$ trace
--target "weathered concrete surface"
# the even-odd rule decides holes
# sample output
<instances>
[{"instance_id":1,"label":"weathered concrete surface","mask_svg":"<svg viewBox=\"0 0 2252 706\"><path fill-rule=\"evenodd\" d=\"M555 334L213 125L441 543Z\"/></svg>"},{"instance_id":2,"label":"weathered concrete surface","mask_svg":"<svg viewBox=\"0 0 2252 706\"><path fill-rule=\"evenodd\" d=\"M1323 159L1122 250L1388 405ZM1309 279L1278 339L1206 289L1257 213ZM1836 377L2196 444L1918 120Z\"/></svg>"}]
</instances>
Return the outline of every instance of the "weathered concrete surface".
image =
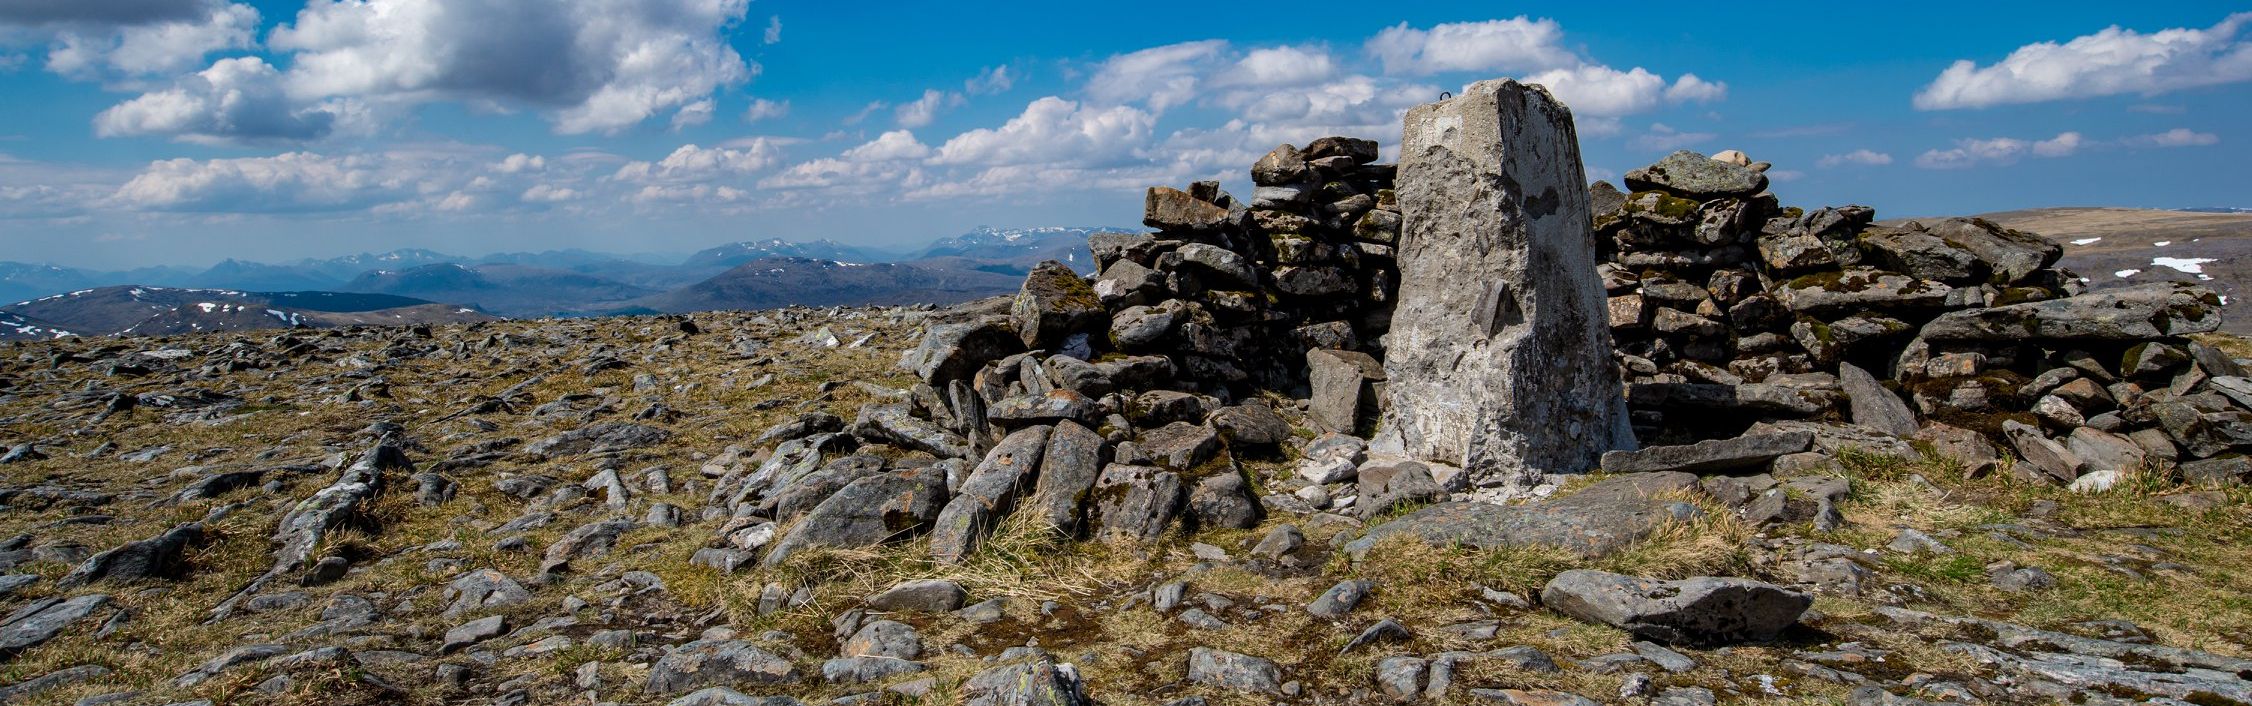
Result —
<instances>
[{"instance_id":1,"label":"weathered concrete surface","mask_svg":"<svg viewBox=\"0 0 2252 706\"><path fill-rule=\"evenodd\" d=\"M1604 293L1597 276L1585 180L1570 112L1542 88L1506 79L1476 83L1454 99L1416 107L1407 115L1397 187L1405 222L1397 258L1402 282L1387 344L1387 429L1407 455L1463 467L1479 485L1529 485L1547 473L1584 471L1595 467L1601 452L1634 444L1609 345Z\"/></svg>"}]
</instances>

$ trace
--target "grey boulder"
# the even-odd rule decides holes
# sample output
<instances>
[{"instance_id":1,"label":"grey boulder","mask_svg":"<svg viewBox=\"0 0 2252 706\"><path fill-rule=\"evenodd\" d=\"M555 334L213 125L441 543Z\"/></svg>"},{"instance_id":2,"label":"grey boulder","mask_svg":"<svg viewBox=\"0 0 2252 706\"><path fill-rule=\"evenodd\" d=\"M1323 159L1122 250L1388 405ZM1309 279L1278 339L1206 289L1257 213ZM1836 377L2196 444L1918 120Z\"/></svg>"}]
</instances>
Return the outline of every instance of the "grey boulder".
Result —
<instances>
[{"instance_id":1,"label":"grey boulder","mask_svg":"<svg viewBox=\"0 0 2252 706\"><path fill-rule=\"evenodd\" d=\"M1771 641L1796 622L1812 603L1812 596L1764 583L1741 578L1701 577L1677 581L1663 581L1577 568L1558 575L1545 586L1541 594L1543 605L1581 620L1613 626L1645 639L1672 644L1712 645Z\"/></svg>"}]
</instances>

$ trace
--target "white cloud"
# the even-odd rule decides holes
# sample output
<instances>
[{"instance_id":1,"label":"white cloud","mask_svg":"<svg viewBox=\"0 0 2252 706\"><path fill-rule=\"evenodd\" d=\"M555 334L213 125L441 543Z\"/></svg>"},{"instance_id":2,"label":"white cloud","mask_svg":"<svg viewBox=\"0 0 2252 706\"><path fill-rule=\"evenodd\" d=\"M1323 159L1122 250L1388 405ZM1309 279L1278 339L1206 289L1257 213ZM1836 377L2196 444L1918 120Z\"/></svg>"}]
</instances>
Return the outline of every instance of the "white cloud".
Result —
<instances>
[{"instance_id":1,"label":"white cloud","mask_svg":"<svg viewBox=\"0 0 2252 706\"><path fill-rule=\"evenodd\" d=\"M505 174L513 174L540 171L546 169L546 159L542 156L517 153L510 155L492 167L493 171Z\"/></svg>"},{"instance_id":2,"label":"white cloud","mask_svg":"<svg viewBox=\"0 0 2252 706\"><path fill-rule=\"evenodd\" d=\"M1151 111L1161 113L1171 107L1183 104L1196 96L1200 78L1221 55L1228 44L1222 40L1204 40L1156 47L1111 57L1098 66L1085 85L1086 94L1099 104L1114 105L1137 102L1147 105Z\"/></svg>"},{"instance_id":3,"label":"white cloud","mask_svg":"<svg viewBox=\"0 0 2252 706\"><path fill-rule=\"evenodd\" d=\"M769 23L763 32L762 43L768 45L778 44L781 40L782 24L779 16L772 16Z\"/></svg>"},{"instance_id":4,"label":"white cloud","mask_svg":"<svg viewBox=\"0 0 2252 706\"><path fill-rule=\"evenodd\" d=\"M1322 49L1283 46L1257 49L1248 52L1228 71L1221 76L1218 82L1227 86L1278 87L1300 86L1327 81L1337 72L1337 67L1328 52Z\"/></svg>"},{"instance_id":5,"label":"white cloud","mask_svg":"<svg viewBox=\"0 0 2252 706\"><path fill-rule=\"evenodd\" d=\"M696 184L692 185L653 185L645 186L630 197L633 201L643 203L670 202L716 204L724 204L748 202L755 198L755 194L744 189L723 185Z\"/></svg>"},{"instance_id":6,"label":"white cloud","mask_svg":"<svg viewBox=\"0 0 2252 706\"><path fill-rule=\"evenodd\" d=\"M882 101L872 101L855 113L842 120L845 125L856 125L864 121L870 116L879 111L890 107L889 103Z\"/></svg>"},{"instance_id":7,"label":"white cloud","mask_svg":"<svg viewBox=\"0 0 2252 706\"><path fill-rule=\"evenodd\" d=\"M1430 85L1389 83L1365 76L1349 76L1318 85L1261 91L1241 90L1223 95L1218 101L1242 115L1241 138L1249 142L1239 146L1244 150L1257 150L1250 155L1254 159L1279 142L1303 143L1322 136L1339 134L1370 136L1388 141L1396 139L1398 121L1407 108L1435 98L1441 90Z\"/></svg>"},{"instance_id":8,"label":"white cloud","mask_svg":"<svg viewBox=\"0 0 2252 706\"><path fill-rule=\"evenodd\" d=\"M202 66L204 57L216 52L255 48L260 13L250 5L219 0L18 0L0 3L0 49L45 47L47 69L66 77L85 80L115 80L178 73ZM10 63L22 60L20 55L10 55Z\"/></svg>"},{"instance_id":9,"label":"white cloud","mask_svg":"<svg viewBox=\"0 0 2252 706\"><path fill-rule=\"evenodd\" d=\"M927 159L932 153L931 148L923 144L908 130L896 130L884 133L875 140L845 151L841 157L850 160L867 162Z\"/></svg>"},{"instance_id":10,"label":"white cloud","mask_svg":"<svg viewBox=\"0 0 2252 706\"><path fill-rule=\"evenodd\" d=\"M1151 136L1156 118L1151 113L1129 106L1093 107L1051 96L1031 102L1022 113L999 128L970 130L946 141L932 161L937 164L994 166L1065 162L1087 163L1110 161L1128 156Z\"/></svg>"},{"instance_id":11,"label":"white cloud","mask_svg":"<svg viewBox=\"0 0 2252 706\"><path fill-rule=\"evenodd\" d=\"M686 128L706 124L711 120L716 109L716 102L711 99L706 98L681 107L674 115L671 125L672 130L676 132Z\"/></svg>"},{"instance_id":12,"label":"white cloud","mask_svg":"<svg viewBox=\"0 0 2252 706\"><path fill-rule=\"evenodd\" d=\"M934 150L921 143L909 130L896 130L884 133L874 140L847 150L838 157L816 159L794 165L788 169L759 181L756 185L762 189L785 190L823 190L835 195L867 196L880 191L894 192L926 185L929 180L917 163L931 156Z\"/></svg>"},{"instance_id":13,"label":"white cloud","mask_svg":"<svg viewBox=\"0 0 2252 706\"><path fill-rule=\"evenodd\" d=\"M2252 44L2238 35L2252 19L2252 13L2235 13L2207 29L2173 28L2145 34L2115 26L2062 43L2043 42L2022 46L1994 65L1981 67L1971 60L1957 60L1914 96L1914 107L1924 110L1972 108L2124 94L2154 95L2184 89L2252 80Z\"/></svg>"},{"instance_id":14,"label":"white cloud","mask_svg":"<svg viewBox=\"0 0 2252 706\"><path fill-rule=\"evenodd\" d=\"M2047 140L2033 141L2011 138L1971 139L1958 140L1954 148L1946 150L1930 150L1916 157L1915 164L1919 167L1930 169L1962 169L1988 164L2011 164L2028 155L2050 158L2068 156L2076 152L2084 142L2082 136L2076 132L2065 132Z\"/></svg>"},{"instance_id":15,"label":"white cloud","mask_svg":"<svg viewBox=\"0 0 2252 706\"><path fill-rule=\"evenodd\" d=\"M1575 115L1581 114L1615 116L1644 112L1659 105L1667 84L1663 78L1639 67L1624 72L1605 66L1587 65L1573 68L1552 70L1527 76L1524 81L1545 85L1555 97L1570 107Z\"/></svg>"},{"instance_id":16,"label":"white cloud","mask_svg":"<svg viewBox=\"0 0 2252 706\"><path fill-rule=\"evenodd\" d=\"M560 203L580 199L584 195L574 189L542 183L533 186L523 192L520 196L520 200L529 203Z\"/></svg>"},{"instance_id":17,"label":"white cloud","mask_svg":"<svg viewBox=\"0 0 2252 706\"><path fill-rule=\"evenodd\" d=\"M977 77L965 81L964 90L971 95L991 95L1005 92L1012 88L1016 79L1015 75L1007 65L999 65L982 70Z\"/></svg>"},{"instance_id":18,"label":"white cloud","mask_svg":"<svg viewBox=\"0 0 2252 706\"><path fill-rule=\"evenodd\" d=\"M285 141L303 141L323 138L341 130L355 132L368 128L366 114L356 103L341 100L309 105L293 102L280 85L280 73L258 57L222 59L206 70L180 78L169 88L150 92L103 111L94 118L95 134L104 137L156 135L203 143Z\"/></svg>"},{"instance_id":19,"label":"white cloud","mask_svg":"<svg viewBox=\"0 0 2252 706\"><path fill-rule=\"evenodd\" d=\"M1893 160L1892 156L1886 153L1878 152L1863 148L1841 154L1825 155L1817 160L1817 167L1828 168L1844 165L1881 166L1891 164Z\"/></svg>"},{"instance_id":20,"label":"white cloud","mask_svg":"<svg viewBox=\"0 0 2252 706\"><path fill-rule=\"evenodd\" d=\"M927 89L917 100L899 106L895 111L895 120L900 127L915 128L927 126L934 120L939 112L945 109L962 105L965 100L962 94L931 89Z\"/></svg>"},{"instance_id":21,"label":"white cloud","mask_svg":"<svg viewBox=\"0 0 2252 706\"><path fill-rule=\"evenodd\" d=\"M1653 123L1648 132L1634 139L1634 143L1639 148L1656 151L1672 151L1711 140L1716 135L1705 132L1684 132L1662 123Z\"/></svg>"},{"instance_id":22,"label":"white cloud","mask_svg":"<svg viewBox=\"0 0 2252 706\"><path fill-rule=\"evenodd\" d=\"M613 176L617 180L639 182L676 182L705 180L720 177L744 175L768 169L778 164L782 158L781 142L768 138L754 138L738 147L717 147L707 148L692 144L683 145L663 159L655 162L636 161L620 166Z\"/></svg>"},{"instance_id":23,"label":"white cloud","mask_svg":"<svg viewBox=\"0 0 2252 706\"><path fill-rule=\"evenodd\" d=\"M1586 57L1564 46L1562 26L1550 19L1533 20L1523 16L1511 19L1437 25L1426 31L1403 24L1380 31L1364 48L1391 75L1424 75L1453 72L1510 73L1524 81L1544 85L1579 116L1610 117L1646 112L1666 103L1712 102L1726 98L1727 84L1684 73L1669 84L1663 76L1640 67L1621 70Z\"/></svg>"},{"instance_id":24,"label":"white cloud","mask_svg":"<svg viewBox=\"0 0 2252 706\"><path fill-rule=\"evenodd\" d=\"M47 69L59 74L84 79L117 76L172 74L198 67L206 56L219 51L254 48L259 22L259 11L246 4L196 1L184 16L165 21L112 24L79 21L62 24L47 55ZM70 3L96 6L104 3Z\"/></svg>"},{"instance_id":25,"label":"white cloud","mask_svg":"<svg viewBox=\"0 0 2252 706\"><path fill-rule=\"evenodd\" d=\"M2187 128L2176 128L2165 132L2131 137L2122 142L2131 146L2172 147L2208 146L2220 142L2219 136L2211 133L2196 132Z\"/></svg>"},{"instance_id":26,"label":"white cloud","mask_svg":"<svg viewBox=\"0 0 2252 706\"><path fill-rule=\"evenodd\" d=\"M276 91L259 94L267 111L291 119L306 118L313 107L340 102L394 108L445 99L497 111L525 107L545 111L557 132L612 132L707 99L719 87L747 82L756 72L727 43L721 32L742 19L748 0L558 0L533 4L506 0L361 0L312 3L270 34L269 48L288 57ZM317 138L328 133L319 129L270 130L276 119L244 119L232 100L203 100L209 116L138 122L146 135L173 124L204 139ZM157 91L118 107L144 101L183 108L183 96Z\"/></svg>"},{"instance_id":27,"label":"white cloud","mask_svg":"<svg viewBox=\"0 0 2252 706\"><path fill-rule=\"evenodd\" d=\"M1728 85L1724 82L1708 82L1693 74L1683 74L1665 91L1666 100L1677 103L1691 102L1704 103L1725 99Z\"/></svg>"},{"instance_id":28,"label":"white cloud","mask_svg":"<svg viewBox=\"0 0 2252 706\"><path fill-rule=\"evenodd\" d=\"M126 207L151 210L211 212L308 212L358 210L409 201L425 191L427 173L418 164L386 155L353 155L337 157L305 152L291 152L268 157L206 160L178 159L156 161L117 190L115 200Z\"/></svg>"},{"instance_id":29,"label":"white cloud","mask_svg":"<svg viewBox=\"0 0 2252 706\"><path fill-rule=\"evenodd\" d=\"M790 109L790 101L775 101L761 98L754 99L743 115L743 121L748 122L756 122L786 116Z\"/></svg>"},{"instance_id":30,"label":"white cloud","mask_svg":"<svg viewBox=\"0 0 2252 706\"><path fill-rule=\"evenodd\" d=\"M2081 146L2083 142L2082 134L2075 132L2063 132L2054 138L2033 143L2032 151L2036 156L2047 157L2059 157L2068 156L2076 152Z\"/></svg>"},{"instance_id":31,"label":"white cloud","mask_svg":"<svg viewBox=\"0 0 2252 706\"><path fill-rule=\"evenodd\" d=\"M196 19L211 4L205 0L103 0L96 2L69 0L17 0L0 5L0 25L33 27L53 25L86 26L133 26Z\"/></svg>"},{"instance_id":32,"label":"white cloud","mask_svg":"<svg viewBox=\"0 0 2252 706\"><path fill-rule=\"evenodd\" d=\"M1415 29L1405 23L1382 30L1366 43L1366 51L1380 61L1386 74L1424 75L1457 71L1537 72L1576 66L1583 62L1575 53L1561 46L1563 31L1555 20L1519 18L1436 25L1429 30Z\"/></svg>"}]
</instances>

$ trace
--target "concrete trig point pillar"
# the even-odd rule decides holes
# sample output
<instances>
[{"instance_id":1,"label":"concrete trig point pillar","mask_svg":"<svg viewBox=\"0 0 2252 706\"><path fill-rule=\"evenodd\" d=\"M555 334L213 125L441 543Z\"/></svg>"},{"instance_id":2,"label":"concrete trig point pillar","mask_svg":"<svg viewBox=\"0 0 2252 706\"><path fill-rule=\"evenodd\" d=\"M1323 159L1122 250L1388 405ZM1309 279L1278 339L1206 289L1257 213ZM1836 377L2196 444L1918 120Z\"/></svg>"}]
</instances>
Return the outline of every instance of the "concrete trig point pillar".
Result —
<instances>
[{"instance_id":1,"label":"concrete trig point pillar","mask_svg":"<svg viewBox=\"0 0 2252 706\"><path fill-rule=\"evenodd\" d=\"M1476 485L1525 487L1539 482L1545 473L1576 473L1594 469L1602 451L1634 446L1614 362L1592 242L1590 210L1576 134L1569 110L1540 87L1505 79L1475 83L1460 96L1414 108L1406 116L1397 187L1405 224L1397 252L1400 277L1398 304L1385 342L1388 404L1378 447L1393 447L1414 458L1462 466Z\"/></svg>"}]
</instances>

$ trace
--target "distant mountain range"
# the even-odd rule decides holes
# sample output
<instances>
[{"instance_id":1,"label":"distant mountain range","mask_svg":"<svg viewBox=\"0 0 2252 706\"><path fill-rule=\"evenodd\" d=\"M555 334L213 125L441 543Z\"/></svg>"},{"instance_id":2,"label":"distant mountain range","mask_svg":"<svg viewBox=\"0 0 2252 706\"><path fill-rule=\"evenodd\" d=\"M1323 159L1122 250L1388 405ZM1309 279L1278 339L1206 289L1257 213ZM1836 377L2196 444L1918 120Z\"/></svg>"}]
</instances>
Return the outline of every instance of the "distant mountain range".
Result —
<instances>
[{"instance_id":1,"label":"distant mountain range","mask_svg":"<svg viewBox=\"0 0 2252 706\"><path fill-rule=\"evenodd\" d=\"M19 302L0 308L0 340L75 335L158 335L183 331L343 325L381 321L412 322L640 313L666 313L804 305L948 303L1013 291L1033 265L1052 258L1085 272L1093 268L1086 241L1094 233L1137 229L1076 227L982 228L911 250L885 251L825 240L791 241L776 239L730 243L681 257L606 254L581 250L493 254L471 259L418 248L275 264L230 259L203 270L163 266L114 273L0 260L0 302Z\"/></svg>"},{"instance_id":2,"label":"distant mountain range","mask_svg":"<svg viewBox=\"0 0 2252 706\"><path fill-rule=\"evenodd\" d=\"M320 328L340 326L452 323L492 320L498 318L469 308L392 295L327 292L261 292L126 285L94 288L44 297L0 308L0 340L43 339L77 335L151 336L214 331L277 328Z\"/></svg>"}]
</instances>

